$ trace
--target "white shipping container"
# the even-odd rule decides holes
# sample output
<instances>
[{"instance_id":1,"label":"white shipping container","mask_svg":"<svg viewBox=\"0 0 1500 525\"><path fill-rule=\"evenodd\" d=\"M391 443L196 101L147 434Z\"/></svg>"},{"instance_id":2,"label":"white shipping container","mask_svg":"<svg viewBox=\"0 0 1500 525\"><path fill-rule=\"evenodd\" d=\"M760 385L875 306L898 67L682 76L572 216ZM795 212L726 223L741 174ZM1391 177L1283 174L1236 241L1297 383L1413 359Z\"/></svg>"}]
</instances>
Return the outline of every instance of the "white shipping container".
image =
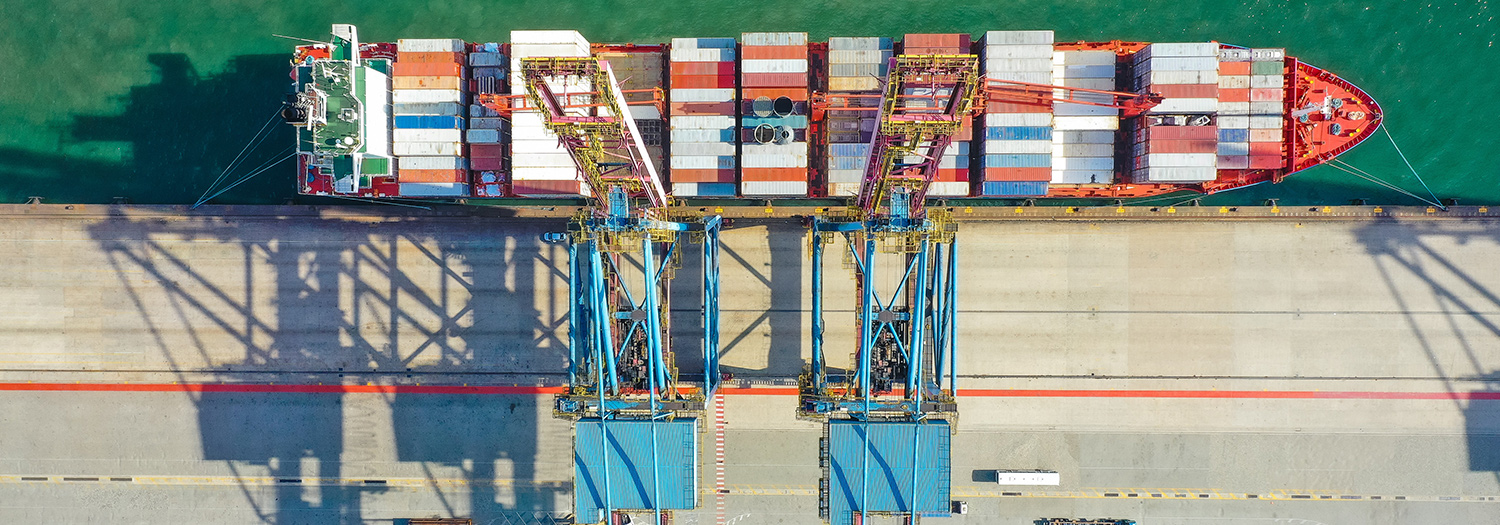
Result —
<instances>
[{"instance_id":1,"label":"white shipping container","mask_svg":"<svg viewBox=\"0 0 1500 525\"><path fill-rule=\"evenodd\" d=\"M1052 154L1053 145L1051 141L1043 140L986 140L984 144L984 154Z\"/></svg>"},{"instance_id":2,"label":"white shipping container","mask_svg":"<svg viewBox=\"0 0 1500 525\"><path fill-rule=\"evenodd\" d=\"M1058 51L1053 54L1054 65L1100 66L1099 65L1115 66L1117 62L1117 55L1112 51Z\"/></svg>"},{"instance_id":3,"label":"white shipping container","mask_svg":"<svg viewBox=\"0 0 1500 525\"><path fill-rule=\"evenodd\" d=\"M717 156L721 155L730 156L735 156L735 145L731 143L717 142L681 143L675 142L672 145L672 154L674 157L679 155L686 156Z\"/></svg>"},{"instance_id":4,"label":"white shipping container","mask_svg":"<svg viewBox=\"0 0 1500 525\"><path fill-rule=\"evenodd\" d=\"M1036 84L1051 84L1053 81L1052 74L1050 67L1044 71L1029 72L1013 71L987 71L986 77L990 79L1015 81Z\"/></svg>"},{"instance_id":5,"label":"white shipping container","mask_svg":"<svg viewBox=\"0 0 1500 525\"><path fill-rule=\"evenodd\" d=\"M808 151L808 145L804 143L778 144L759 144L747 143L742 146L742 155L806 155Z\"/></svg>"},{"instance_id":6,"label":"white shipping container","mask_svg":"<svg viewBox=\"0 0 1500 525\"><path fill-rule=\"evenodd\" d=\"M1250 157L1246 156L1224 156L1220 155L1217 161L1217 169L1248 169Z\"/></svg>"},{"instance_id":7,"label":"white shipping container","mask_svg":"<svg viewBox=\"0 0 1500 525\"><path fill-rule=\"evenodd\" d=\"M514 30L509 33L512 50L521 45L548 44L573 44L588 48L589 42L578 31L570 30Z\"/></svg>"},{"instance_id":8,"label":"white shipping container","mask_svg":"<svg viewBox=\"0 0 1500 525\"><path fill-rule=\"evenodd\" d=\"M1253 102L1249 103L1249 110L1251 115L1282 115L1284 108L1283 103L1279 101L1268 101L1266 102Z\"/></svg>"},{"instance_id":9,"label":"white shipping container","mask_svg":"<svg viewBox=\"0 0 1500 525\"><path fill-rule=\"evenodd\" d=\"M804 181L742 181L740 187L741 195L764 195L768 196L785 195L789 196L796 195L800 196L807 195L808 183Z\"/></svg>"},{"instance_id":10,"label":"white shipping container","mask_svg":"<svg viewBox=\"0 0 1500 525\"><path fill-rule=\"evenodd\" d=\"M828 186L829 195L835 197L848 197L857 196L861 189L861 183L831 182Z\"/></svg>"},{"instance_id":11,"label":"white shipping container","mask_svg":"<svg viewBox=\"0 0 1500 525\"><path fill-rule=\"evenodd\" d=\"M1080 104L1062 103L1056 103L1053 109L1053 113L1058 116L1119 116L1119 108Z\"/></svg>"},{"instance_id":12,"label":"white shipping container","mask_svg":"<svg viewBox=\"0 0 1500 525\"><path fill-rule=\"evenodd\" d=\"M1218 85L1222 89L1247 89L1251 87L1251 77L1248 75L1225 75L1219 77Z\"/></svg>"},{"instance_id":13,"label":"white shipping container","mask_svg":"<svg viewBox=\"0 0 1500 525\"><path fill-rule=\"evenodd\" d=\"M1153 57L1137 66L1137 73L1149 71L1216 71L1218 62L1216 57L1210 56L1206 57Z\"/></svg>"},{"instance_id":14,"label":"white shipping container","mask_svg":"<svg viewBox=\"0 0 1500 525\"><path fill-rule=\"evenodd\" d=\"M462 144L457 142L395 142L392 146L393 154L399 157L412 156L448 156L459 155L462 151Z\"/></svg>"},{"instance_id":15,"label":"white shipping container","mask_svg":"<svg viewBox=\"0 0 1500 525\"><path fill-rule=\"evenodd\" d=\"M1025 59L1015 58L990 58L985 60L985 71L989 73L1010 72L1046 72L1050 74L1052 70L1052 64L1050 58L1029 58Z\"/></svg>"},{"instance_id":16,"label":"white shipping container","mask_svg":"<svg viewBox=\"0 0 1500 525\"><path fill-rule=\"evenodd\" d=\"M1249 127L1252 129L1282 129L1285 120L1280 116L1259 116L1253 115L1249 117Z\"/></svg>"},{"instance_id":17,"label":"white shipping container","mask_svg":"<svg viewBox=\"0 0 1500 525\"><path fill-rule=\"evenodd\" d=\"M564 152L529 152L519 153L512 153L512 165L519 167L557 167L576 168L576 164L568 153Z\"/></svg>"},{"instance_id":18,"label":"white shipping container","mask_svg":"<svg viewBox=\"0 0 1500 525\"><path fill-rule=\"evenodd\" d=\"M1082 79L1108 79L1112 84L1115 77L1116 70L1114 64L1106 65L1060 65L1054 64L1053 69L1054 78Z\"/></svg>"},{"instance_id":19,"label":"white shipping container","mask_svg":"<svg viewBox=\"0 0 1500 525\"><path fill-rule=\"evenodd\" d=\"M576 167L555 167L521 166L513 166L511 177L514 180L578 180L579 175Z\"/></svg>"},{"instance_id":20,"label":"white shipping container","mask_svg":"<svg viewBox=\"0 0 1500 525\"><path fill-rule=\"evenodd\" d=\"M1039 127L1052 125L1053 116L1048 113L987 113L985 117L985 127Z\"/></svg>"},{"instance_id":21,"label":"white shipping container","mask_svg":"<svg viewBox=\"0 0 1500 525\"><path fill-rule=\"evenodd\" d=\"M715 129L695 129L681 128L670 130L670 139L675 149L677 145L685 143L714 143L722 141L725 135L733 136L733 129L727 133L723 130Z\"/></svg>"},{"instance_id":22,"label":"white shipping container","mask_svg":"<svg viewBox=\"0 0 1500 525\"><path fill-rule=\"evenodd\" d=\"M743 168L808 168L808 156L804 154L741 154Z\"/></svg>"},{"instance_id":23,"label":"white shipping container","mask_svg":"<svg viewBox=\"0 0 1500 525\"><path fill-rule=\"evenodd\" d=\"M1255 75L1251 77L1250 87L1255 88L1284 88L1284 77L1279 75Z\"/></svg>"},{"instance_id":24,"label":"white shipping container","mask_svg":"<svg viewBox=\"0 0 1500 525\"><path fill-rule=\"evenodd\" d=\"M832 183L859 183L863 181L865 172L862 170L856 170L838 169L836 170L828 170L828 181Z\"/></svg>"},{"instance_id":25,"label":"white shipping container","mask_svg":"<svg viewBox=\"0 0 1500 525\"><path fill-rule=\"evenodd\" d=\"M585 45L581 46L576 44L532 44L530 45L513 45L511 49L512 58L511 65L512 71L520 71L521 58L540 57L585 57L590 56L590 49Z\"/></svg>"},{"instance_id":26,"label":"white shipping container","mask_svg":"<svg viewBox=\"0 0 1500 525\"><path fill-rule=\"evenodd\" d=\"M394 129L393 134L393 142L463 142L463 130L453 129Z\"/></svg>"},{"instance_id":27,"label":"white shipping container","mask_svg":"<svg viewBox=\"0 0 1500 525\"><path fill-rule=\"evenodd\" d=\"M1153 71L1137 75L1137 83L1141 85L1164 84L1218 84L1218 76L1216 71Z\"/></svg>"},{"instance_id":28,"label":"white shipping container","mask_svg":"<svg viewBox=\"0 0 1500 525\"><path fill-rule=\"evenodd\" d=\"M1141 51L1149 57L1217 57L1219 45L1212 42L1204 43L1154 43L1147 46Z\"/></svg>"},{"instance_id":29,"label":"white shipping container","mask_svg":"<svg viewBox=\"0 0 1500 525\"><path fill-rule=\"evenodd\" d=\"M986 59L1052 59L1054 51L1052 44L1008 44L1006 45L986 45L983 50Z\"/></svg>"},{"instance_id":30,"label":"white shipping container","mask_svg":"<svg viewBox=\"0 0 1500 525\"><path fill-rule=\"evenodd\" d=\"M986 45L1017 44L1052 44L1054 41L1053 30L1039 30L1035 31L987 31L982 39Z\"/></svg>"},{"instance_id":31,"label":"white shipping container","mask_svg":"<svg viewBox=\"0 0 1500 525\"><path fill-rule=\"evenodd\" d=\"M1218 107L1218 100L1214 98L1166 98L1159 104L1151 109L1148 113L1155 114L1202 113L1214 113Z\"/></svg>"},{"instance_id":32,"label":"white shipping container","mask_svg":"<svg viewBox=\"0 0 1500 525\"><path fill-rule=\"evenodd\" d=\"M670 116L670 123L671 129L722 129L733 128L737 126L735 117L731 115L727 116L707 115L674 116Z\"/></svg>"},{"instance_id":33,"label":"white shipping container","mask_svg":"<svg viewBox=\"0 0 1500 525\"><path fill-rule=\"evenodd\" d=\"M629 105L627 108L632 118L638 121L643 120L661 120L662 116L659 110L653 105Z\"/></svg>"},{"instance_id":34,"label":"white shipping container","mask_svg":"<svg viewBox=\"0 0 1500 525\"><path fill-rule=\"evenodd\" d=\"M1113 180L1113 169L1111 165L1111 168L1106 170L1062 170L1056 169L1052 170L1052 184L1110 184Z\"/></svg>"},{"instance_id":35,"label":"white shipping container","mask_svg":"<svg viewBox=\"0 0 1500 525\"><path fill-rule=\"evenodd\" d=\"M734 89L730 88L722 89L670 89L670 98L671 102L722 102L734 100Z\"/></svg>"},{"instance_id":36,"label":"white shipping container","mask_svg":"<svg viewBox=\"0 0 1500 525\"><path fill-rule=\"evenodd\" d=\"M1250 126L1249 116L1229 115L1222 115L1218 117L1217 124L1218 128L1223 129L1248 129Z\"/></svg>"},{"instance_id":37,"label":"white shipping container","mask_svg":"<svg viewBox=\"0 0 1500 525\"><path fill-rule=\"evenodd\" d=\"M1051 143L1051 152L1054 158L1061 157L1113 157L1114 153L1114 144L1066 143Z\"/></svg>"},{"instance_id":38,"label":"white shipping container","mask_svg":"<svg viewBox=\"0 0 1500 525\"><path fill-rule=\"evenodd\" d=\"M1158 167L1147 169L1147 180L1151 182L1204 182L1211 181L1217 178L1217 170L1213 167Z\"/></svg>"},{"instance_id":39,"label":"white shipping container","mask_svg":"<svg viewBox=\"0 0 1500 525\"><path fill-rule=\"evenodd\" d=\"M434 170L464 170L468 169L467 158L455 156L405 156L397 158L399 169Z\"/></svg>"},{"instance_id":40,"label":"white shipping container","mask_svg":"<svg viewBox=\"0 0 1500 525\"><path fill-rule=\"evenodd\" d=\"M1151 153L1137 158L1143 167L1214 167L1216 154L1212 153Z\"/></svg>"},{"instance_id":41,"label":"white shipping container","mask_svg":"<svg viewBox=\"0 0 1500 525\"><path fill-rule=\"evenodd\" d=\"M425 197L468 197L468 185L463 183L399 183L399 196Z\"/></svg>"},{"instance_id":42,"label":"white shipping container","mask_svg":"<svg viewBox=\"0 0 1500 525\"><path fill-rule=\"evenodd\" d=\"M808 61L804 59L746 59L741 61L740 69L742 73L806 73L808 68Z\"/></svg>"},{"instance_id":43,"label":"white shipping container","mask_svg":"<svg viewBox=\"0 0 1500 525\"><path fill-rule=\"evenodd\" d=\"M397 42L397 48L399 52L460 52L464 51L464 44L463 40L457 39L399 39Z\"/></svg>"},{"instance_id":44,"label":"white shipping container","mask_svg":"<svg viewBox=\"0 0 1500 525\"><path fill-rule=\"evenodd\" d=\"M671 169L706 169L710 170L735 169L735 157L731 155L724 156L708 155L691 155L673 154L669 160Z\"/></svg>"},{"instance_id":45,"label":"white shipping container","mask_svg":"<svg viewBox=\"0 0 1500 525\"><path fill-rule=\"evenodd\" d=\"M466 93L459 90L417 89L410 90L392 90L392 103L441 103L446 102L463 104L467 103Z\"/></svg>"},{"instance_id":46,"label":"white shipping container","mask_svg":"<svg viewBox=\"0 0 1500 525\"><path fill-rule=\"evenodd\" d=\"M1052 138L1053 144L1107 144L1114 145L1115 131L1054 131Z\"/></svg>"},{"instance_id":47,"label":"white shipping container","mask_svg":"<svg viewBox=\"0 0 1500 525\"><path fill-rule=\"evenodd\" d=\"M1250 102L1228 102L1218 101L1218 111L1219 115L1248 115L1250 112Z\"/></svg>"},{"instance_id":48,"label":"white shipping container","mask_svg":"<svg viewBox=\"0 0 1500 525\"><path fill-rule=\"evenodd\" d=\"M830 50L828 59L830 64L863 64L872 63L881 64L886 63L893 53L891 49L863 49L859 50Z\"/></svg>"},{"instance_id":49,"label":"white shipping container","mask_svg":"<svg viewBox=\"0 0 1500 525\"><path fill-rule=\"evenodd\" d=\"M744 45L763 46L807 46L807 33L783 32L753 32L751 33L742 33L740 40Z\"/></svg>"},{"instance_id":50,"label":"white shipping container","mask_svg":"<svg viewBox=\"0 0 1500 525\"><path fill-rule=\"evenodd\" d=\"M1117 130L1119 126L1119 118L1107 116L1060 116L1052 118L1054 130L1062 131L1081 130Z\"/></svg>"},{"instance_id":51,"label":"white shipping container","mask_svg":"<svg viewBox=\"0 0 1500 525\"><path fill-rule=\"evenodd\" d=\"M1052 160L1052 168L1055 170L1099 170L1104 171L1113 170L1114 164L1112 157L1054 157Z\"/></svg>"},{"instance_id":52,"label":"white shipping container","mask_svg":"<svg viewBox=\"0 0 1500 525\"><path fill-rule=\"evenodd\" d=\"M970 183L966 182L940 181L929 183L927 196L954 197L968 196L970 193Z\"/></svg>"}]
</instances>

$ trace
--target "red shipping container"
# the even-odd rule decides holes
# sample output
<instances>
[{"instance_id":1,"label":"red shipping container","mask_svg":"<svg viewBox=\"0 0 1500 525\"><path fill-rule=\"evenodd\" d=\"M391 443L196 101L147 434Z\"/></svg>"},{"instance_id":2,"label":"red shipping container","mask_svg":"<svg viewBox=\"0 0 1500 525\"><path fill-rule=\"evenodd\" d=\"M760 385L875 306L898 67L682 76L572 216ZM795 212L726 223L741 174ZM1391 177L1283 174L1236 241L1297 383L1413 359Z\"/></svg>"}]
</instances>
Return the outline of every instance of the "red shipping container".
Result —
<instances>
[{"instance_id":1,"label":"red shipping container","mask_svg":"<svg viewBox=\"0 0 1500 525\"><path fill-rule=\"evenodd\" d=\"M400 169L397 175L398 182L409 183L467 183L468 170L432 170L410 169Z\"/></svg>"},{"instance_id":2,"label":"red shipping container","mask_svg":"<svg viewBox=\"0 0 1500 525\"><path fill-rule=\"evenodd\" d=\"M581 194L582 182L576 181L544 180L512 180L512 193L518 195L574 195Z\"/></svg>"},{"instance_id":3,"label":"red shipping container","mask_svg":"<svg viewBox=\"0 0 1500 525\"><path fill-rule=\"evenodd\" d=\"M1252 88L1250 91L1250 101L1255 102L1279 102L1283 100L1284 92L1282 88Z\"/></svg>"},{"instance_id":4,"label":"red shipping container","mask_svg":"<svg viewBox=\"0 0 1500 525\"><path fill-rule=\"evenodd\" d=\"M1044 104L1024 104L1005 102L987 102L987 113L1052 113L1052 108L1050 103Z\"/></svg>"},{"instance_id":5,"label":"red shipping container","mask_svg":"<svg viewBox=\"0 0 1500 525\"><path fill-rule=\"evenodd\" d=\"M701 115L733 115L735 111L735 102L686 102L684 103L670 103L670 113L676 115L694 114Z\"/></svg>"},{"instance_id":6,"label":"red shipping container","mask_svg":"<svg viewBox=\"0 0 1500 525\"><path fill-rule=\"evenodd\" d=\"M742 168L741 181L805 181L809 180L809 174L807 168Z\"/></svg>"},{"instance_id":7,"label":"red shipping container","mask_svg":"<svg viewBox=\"0 0 1500 525\"><path fill-rule=\"evenodd\" d=\"M410 62L398 62L393 65L393 76L447 76L452 77L456 76L465 77L463 65L452 63Z\"/></svg>"},{"instance_id":8,"label":"red shipping container","mask_svg":"<svg viewBox=\"0 0 1500 525\"><path fill-rule=\"evenodd\" d=\"M990 167L984 169L984 181L1051 181L1051 168L1000 168Z\"/></svg>"},{"instance_id":9,"label":"red shipping container","mask_svg":"<svg viewBox=\"0 0 1500 525\"><path fill-rule=\"evenodd\" d=\"M459 52L398 52L396 58L396 63L441 63L464 64L465 60L464 54Z\"/></svg>"},{"instance_id":10,"label":"red shipping container","mask_svg":"<svg viewBox=\"0 0 1500 525\"><path fill-rule=\"evenodd\" d=\"M736 74L734 62L674 62L670 64L671 74L675 76L682 75L732 75Z\"/></svg>"},{"instance_id":11,"label":"red shipping container","mask_svg":"<svg viewBox=\"0 0 1500 525\"><path fill-rule=\"evenodd\" d=\"M670 181L674 183L735 183L735 170L731 169L672 169L669 175Z\"/></svg>"},{"instance_id":12,"label":"red shipping container","mask_svg":"<svg viewBox=\"0 0 1500 525\"><path fill-rule=\"evenodd\" d=\"M754 100L759 97L764 96L773 100L780 97L786 97L794 101L807 101L809 98L809 93L807 89L803 88L747 88L742 90L742 98L745 100Z\"/></svg>"},{"instance_id":13,"label":"red shipping container","mask_svg":"<svg viewBox=\"0 0 1500 525\"><path fill-rule=\"evenodd\" d=\"M1284 167L1285 163L1284 159L1278 155L1273 156L1269 155L1251 155L1249 165L1251 169L1272 169Z\"/></svg>"},{"instance_id":14,"label":"red shipping container","mask_svg":"<svg viewBox=\"0 0 1500 525\"><path fill-rule=\"evenodd\" d=\"M1220 62L1218 65L1218 72L1220 76L1238 76L1251 75L1251 62Z\"/></svg>"},{"instance_id":15,"label":"red shipping container","mask_svg":"<svg viewBox=\"0 0 1500 525\"><path fill-rule=\"evenodd\" d=\"M1152 153L1165 153L1169 154L1180 153L1217 153L1217 139L1187 139L1185 140L1152 140L1147 145L1147 152Z\"/></svg>"},{"instance_id":16,"label":"red shipping container","mask_svg":"<svg viewBox=\"0 0 1500 525\"><path fill-rule=\"evenodd\" d=\"M1273 155L1279 157L1282 155L1281 142L1250 142L1249 147L1250 155L1255 156L1269 156Z\"/></svg>"},{"instance_id":17,"label":"red shipping container","mask_svg":"<svg viewBox=\"0 0 1500 525\"><path fill-rule=\"evenodd\" d=\"M808 50L806 46L759 46L745 45L740 48L742 59L808 59Z\"/></svg>"},{"instance_id":18,"label":"red shipping container","mask_svg":"<svg viewBox=\"0 0 1500 525\"><path fill-rule=\"evenodd\" d=\"M1218 91L1218 97L1220 102L1249 102L1251 89L1223 89Z\"/></svg>"},{"instance_id":19,"label":"red shipping container","mask_svg":"<svg viewBox=\"0 0 1500 525\"><path fill-rule=\"evenodd\" d=\"M914 55L947 55L970 54L966 49L954 47L903 47L903 54Z\"/></svg>"},{"instance_id":20,"label":"red shipping container","mask_svg":"<svg viewBox=\"0 0 1500 525\"><path fill-rule=\"evenodd\" d=\"M735 77L732 75L675 75L671 77L671 88L676 89L717 89L732 88L736 87Z\"/></svg>"},{"instance_id":21,"label":"red shipping container","mask_svg":"<svg viewBox=\"0 0 1500 525\"><path fill-rule=\"evenodd\" d=\"M969 180L968 173L969 169L953 168L940 168L934 179L935 182L966 182Z\"/></svg>"},{"instance_id":22,"label":"red shipping container","mask_svg":"<svg viewBox=\"0 0 1500 525\"><path fill-rule=\"evenodd\" d=\"M1150 90L1157 93L1166 98L1216 98L1219 89L1217 84L1155 84L1150 87Z\"/></svg>"},{"instance_id":23,"label":"red shipping container","mask_svg":"<svg viewBox=\"0 0 1500 525\"><path fill-rule=\"evenodd\" d=\"M970 45L970 35L966 34L905 34L903 40L903 44L905 48L918 47L947 48L955 48L968 49Z\"/></svg>"},{"instance_id":24,"label":"red shipping container","mask_svg":"<svg viewBox=\"0 0 1500 525\"><path fill-rule=\"evenodd\" d=\"M1149 140L1153 141L1162 140L1189 140L1193 139L1212 140L1217 140L1217 127L1213 126L1153 126L1148 129Z\"/></svg>"},{"instance_id":25,"label":"red shipping container","mask_svg":"<svg viewBox=\"0 0 1500 525\"><path fill-rule=\"evenodd\" d=\"M474 157L469 158L470 168L474 170L490 170L492 171L504 169L504 159L499 157L490 157L486 158Z\"/></svg>"},{"instance_id":26,"label":"red shipping container","mask_svg":"<svg viewBox=\"0 0 1500 525\"><path fill-rule=\"evenodd\" d=\"M808 85L808 78L806 74L800 73L743 73L741 83L742 87L804 87Z\"/></svg>"},{"instance_id":27,"label":"red shipping container","mask_svg":"<svg viewBox=\"0 0 1500 525\"><path fill-rule=\"evenodd\" d=\"M470 151L469 156L471 159L476 158L502 158L505 156L504 149L504 145L500 144L469 144Z\"/></svg>"}]
</instances>

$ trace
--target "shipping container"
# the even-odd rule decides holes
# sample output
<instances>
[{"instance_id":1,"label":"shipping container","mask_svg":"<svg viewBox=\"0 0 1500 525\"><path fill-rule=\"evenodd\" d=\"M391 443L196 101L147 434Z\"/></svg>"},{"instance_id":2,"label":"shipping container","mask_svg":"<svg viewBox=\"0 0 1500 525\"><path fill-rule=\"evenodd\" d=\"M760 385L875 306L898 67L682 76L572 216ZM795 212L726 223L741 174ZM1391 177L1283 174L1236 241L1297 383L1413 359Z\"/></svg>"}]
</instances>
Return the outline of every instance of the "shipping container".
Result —
<instances>
[{"instance_id":1,"label":"shipping container","mask_svg":"<svg viewBox=\"0 0 1500 525\"><path fill-rule=\"evenodd\" d=\"M469 193L468 185L461 183L400 183L398 187L399 195L410 197L466 197Z\"/></svg>"},{"instance_id":2,"label":"shipping container","mask_svg":"<svg viewBox=\"0 0 1500 525\"><path fill-rule=\"evenodd\" d=\"M410 169L402 168L397 175L398 182L403 183L467 183L468 171L464 169Z\"/></svg>"},{"instance_id":3,"label":"shipping container","mask_svg":"<svg viewBox=\"0 0 1500 525\"><path fill-rule=\"evenodd\" d=\"M674 196L687 197L735 197L737 189L736 185L731 182L729 183L673 183L672 189Z\"/></svg>"},{"instance_id":4,"label":"shipping container","mask_svg":"<svg viewBox=\"0 0 1500 525\"><path fill-rule=\"evenodd\" d=\"M1051 171L1051 178L1050 182L1054 184L1108 184L1113 182L1113 173L1112 168L1109 170L1085 170L1081 169L1065 170L1061 170L1055 169Z\"/></svg>"},{"instance_id":5,"label":"shipping container","mask_svg":"<svg viewBox=\"0 0 1500 525\"><path fill-rule=\"evenodd\" d=\"M463 65L456 63L409 62L395 62L392 67L393 78L406 77L465 77L466 70Z\"/></svg>"},{"instance_id":6,"label":"shipping container","mask_svg":"<svg viewBox=\"0 0 1500 525\"><path fill-rule=\"evenodd\" d=\"M392 153L398 157L409 156L454 156L463 154L463 145L458 142L394 142L392 146Z\"/></svg>"},{"instance_id":7,"label":"shipping container","mask_svg":"<svg viewBox=\"0 0 1500 525\"><path fill-rule=\"evenodd\" d=\"M457 39L399 39L397 42L397 49L404 52L461 52L465 50L465 46L463 40Z\"/></svg>"},{"instance_id":8,"label":"shipping container","mask_svg":"<svg viewBox=\"0 0 1500 525\"><path fill-rule=\"evenodd\" d=\"M981 195L1002 197L1009 196L1020 197L1043 196L1047 195L1048 181L986 181L981 186Z\"/></svg>"}]
</instances>

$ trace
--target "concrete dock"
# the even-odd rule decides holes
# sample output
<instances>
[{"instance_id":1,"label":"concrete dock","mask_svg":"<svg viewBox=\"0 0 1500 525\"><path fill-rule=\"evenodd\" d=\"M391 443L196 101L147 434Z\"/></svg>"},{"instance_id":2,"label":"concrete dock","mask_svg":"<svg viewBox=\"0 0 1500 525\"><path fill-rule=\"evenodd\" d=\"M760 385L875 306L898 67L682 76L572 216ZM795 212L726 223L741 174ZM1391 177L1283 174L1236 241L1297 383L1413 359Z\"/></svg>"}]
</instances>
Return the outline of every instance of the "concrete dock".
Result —
<instances>
[{"instance_id":1,"label":"concrete dock","mask_svg":"<svg viewBox=\"0 0 1500 525\"><path fill-rule=\"evenodd\" d=\"M563 219L299 208L201 208L0 206L0 499L4 521L48 523L385 523L413 517L473 516L477 523L537 523L572 509L570 422L552 418L546 389L566 381L566 250L540 241L540 233L563 229ZM953 497L969 502L969 514L930 523L1028 523L1042 517L1119 517L1155 524L1248 523L1500 523L1500 218L1311 210L1247 216L1208 210L1109 212L988 215L961 224L959 355L961 415L954 440ZM726 523L817 524L817 425L793 418L794 396L786 395L809 352L807 236L798 219L741 217L723 235L724 366L737 376L726 397ZM826 292L832 364L846 363L852 350L852 282L831 277ZM677 515L677 523L716 523L712 435L705 433L701 509ZM980 470L1045 469L1062 473L1059 487L998 487ZM690 333L697 301L686 283L674 304L676 326ZM691 345L684 345L683 369L692 370Z\"/></svg>"}]
</instances>

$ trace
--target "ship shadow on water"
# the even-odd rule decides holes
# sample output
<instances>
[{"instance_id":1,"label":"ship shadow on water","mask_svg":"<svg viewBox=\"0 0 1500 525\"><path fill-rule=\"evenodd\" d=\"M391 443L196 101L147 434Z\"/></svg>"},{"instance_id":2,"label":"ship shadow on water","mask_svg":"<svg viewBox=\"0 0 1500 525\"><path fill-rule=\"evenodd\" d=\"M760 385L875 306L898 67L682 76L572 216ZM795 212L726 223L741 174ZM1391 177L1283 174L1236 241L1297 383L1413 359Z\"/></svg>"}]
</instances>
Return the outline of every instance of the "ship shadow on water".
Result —
<instances>
[{"instance_id":1,"label":"ship shadow on water","mask_svg":"<svg viewBox=\"0 0 1500 525\"><path fill-rule=\"evenodd\" d=\"M561 224L466 218L404 218L393 212L384 223L325 216L242 218L207 214L163 219L140 216L123 207L89 229L117 275L129 302L120 306L140 324L181 381L262 384L484 384L559 385L565 350L565 251L538 241L540 232L561 228ZM267 523L347 523L435 516L474 517L477 523L530 523L568 508L567 468L570 435L548 435L550 395L458 395L399 392L393 393L187 393L196 409L203 460L224 462L259 521ZM386 477L424 480L417 486L399 487ZM256 295L267 288L276 290L268 297Z\"/></svg>"},{"instance_id":2,"label":"ship shadow on water","mask_svg":"<svg viewBox=\"0 0 1500 525\"><path fill-rule=\"evenodd\" d=\"M1464 415L1468 471L1487 474L1500 484L1500 401L1500 328L1500 292L1485 284L1494 280L1494 265L1455 260L1451 255L1463 246L1483 243L1500 244L1500 231L1493 221L1399 221L1391 219L1371 222L1357 231L1357 238L1376 262L1381 284L1389 290L1400 311L1402 321L1410 329L1445 390L1453 396L1453 407ZM1426 288L1401 284L1414 278ZM1440 323L1424 313L1439 313Z\"/></svg>"},{"instance_id":3,"label":"ship shadow on water","mask_svg":"<svg viewBox=\"0 0 1500 525\"><path fill-rule=\"evenodd\" d=\"M119 197L140 204L191 204L207 191L218 175L230 166L262 125L278 111L291 82L288 73L290 54L240 55L230 60L222 72L202 74L184 54L162 53L147 56L155 75L154 81L117 96L122 108L116 115L77 115L61 126L59 152L112 152L101 156L90 153L41 153L25 149L0 147L0 199L13 203L36 195L51 203L108 203ZM286 160L278 169L273 168L225 194L225 199L241 204L282 203L296 196L291 178L275 175L293 172ZM228 182L284 155L295 139L291 128L275 120L265 129L269 135L259 146L248 151Z\"/></svg>"}]
</instances>

